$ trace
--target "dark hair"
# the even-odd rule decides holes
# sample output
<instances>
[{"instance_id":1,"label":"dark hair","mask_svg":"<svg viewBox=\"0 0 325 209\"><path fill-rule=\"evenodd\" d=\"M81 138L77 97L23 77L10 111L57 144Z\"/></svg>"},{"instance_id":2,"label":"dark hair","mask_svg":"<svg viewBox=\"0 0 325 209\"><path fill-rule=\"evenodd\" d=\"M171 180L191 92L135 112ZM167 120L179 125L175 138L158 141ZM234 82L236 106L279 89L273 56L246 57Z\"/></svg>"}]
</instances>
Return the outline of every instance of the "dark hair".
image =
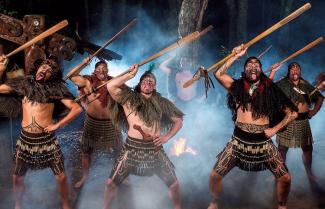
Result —
<instances>
[{"instance_id":1,"label":"dark hair","mask_svg":"<svg viewBox=\"0 0 325 209\"><path fill-rule=\"evenodd\" d=\"M57 58L52 56L51 58L45 59L37 59L34 63L34 67L31 72L32 72L33 75L36 75L37 72L40 67L45 64L49 65L51 68L52 69L51 76L47 81L55 81L62 80L63 76L62 70L58 60Z\"/></svg>"},{"instance_id":2,"label":"dark hair","mask_svg":"<svg viewBox=\"0 0 325 209\"><path fill-rule=\"evenodd\" d=\"M250 56L252 57L247 58L244 64L244 68L245 68L248 62L254 59L257 60L261 68L262 68L262 64L258 58L254 56Z\"/></svg>"},{"instance_id":3,"label":"dark hair","mask_svg":"<svg viewBox=\"0 0 325 209\"><path fill-rule=\"evenodd\" d=\"M154 79L156 83L156 78L154 74L152 72L148 71L146 71L140 78L140 80L138 84L134 87L134 90L139 93L141 92L141 88L140 88L142 80L144 80L144 78L149 77Z\"/></svg>"},{"instance_id":4,"label":"dark hair","mask_svg":"<svg viewBox=\"0 0 325 209\"><path fill-rule=\"evenodd\" d=\"M293 62L289 64L288 67L287 73L286 77L289 78L289 73L291 68L295 67L299 67L300 71L301 69L300 65L296 62Z\"/></svg>"},{"instance_id":5,"label":"dark hair","mask_svg":"<svg viewBox=\"0 0 325 209\"><path fill-rule=\"evenodd\" d=\"M102 60L98 61L95 65L95 67L96 69L99 65L104 64L107 66L107 65L106 61Z\"/></svg>"}]
</instances>

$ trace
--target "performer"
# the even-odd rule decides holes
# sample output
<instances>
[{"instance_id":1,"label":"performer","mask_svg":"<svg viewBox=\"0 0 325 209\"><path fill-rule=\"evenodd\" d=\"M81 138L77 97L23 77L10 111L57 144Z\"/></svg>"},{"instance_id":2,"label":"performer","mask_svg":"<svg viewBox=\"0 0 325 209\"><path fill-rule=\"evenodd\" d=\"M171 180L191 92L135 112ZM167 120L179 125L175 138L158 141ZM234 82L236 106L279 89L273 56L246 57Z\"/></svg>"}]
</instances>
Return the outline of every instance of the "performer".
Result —
<instances>
[{"instance_id":1,"label":"performer","mask_svg":"<svg viewBox=\"0 0 325 209\"><path fill-rule=\"evenodd\" d=\"M89 172L90 162L91 161L90 156L93 151L108 151L117 155L121 149L122 144L120 131L113 126L107 106L108 105L108 101L112 99L105 87L104 87L86 97L84 102L86 107L86 113L83 133L81 141L82 153L82 172L83 170L82 178L73 186L76 188L80 188L87 178ZM78 86L81 93L84 94L92 91L98 86L112 78L113 77L108 76L108 67L106 61L100 61L96 63L94 72L89 76L74 75L70 78L74 84ZM83 62L86 64L90 62L87 57Z\"/></svg>"},{"instance_id":2,"label":"performer","mask_svg":"<svg viewBox=\"0 0 325 209\"><path fill-rule=\"evenodd\" d=\"M113 168L107 183L104 196L104 209L109 209L109 204L116 193L117 188L123 180L130 174L142 176L151 176L155 173L169 188L169 194L175 209L180 209L181 205L179 183L175 174L174 167L164 151L162 145L172 138L178 132L182 126L183 113L178 109L168 100L162 97L156 90L156 79L153 73L147 71L141 76L140 81L133 91L123 84L134 77L138 70L138 66L133 64L130 68L128 73L113 79L107 84L107 88L113 99L118 102L111 106L114 123L127 130L128 136L121 152Z\"/></svg>"},{"instance_id":3,"label":"performer","mask_svg":"<svg viewBox=\"0 0 325 209\"><path fill-rule=\"evenodd\" d=\"M34 75L16 78L9 80L4 84L0 85L0 93L7 93L14 92L23 97L22 102L22 127L19 139L17 140L15 158L15 165L13 177L13 187L15 195L15 209L20 209L24 190L24 177L28 169L36 169L51 168L55 176L58 187L58 191L60 195L63 209L70 209L68 198L68 190L67 179L64 168L63 156L57 139L54 132L61 127L72 121L77 115L81 113L82 109L73 99L72 95L65 86L62 80L62 73L58 64L55 60L51 59L38 61L35 65ZM60 103L70 110L67 115L53 124L53 116L59 106ZM4 66L2 65L6 60L6 56L0 56L0 71L4 71Z\"/></svg>"},{"instance_id":4,"label":"performer","mask_svg":"<svg viewBox=\"0 0 325 209\"><path fill-rule=\"evenodd\" d=\"M239 79L235 80L225 73L232 63L246 53L247 48L242 45L233 49L235 56L231 58L214 74L216 79L228 90L228 106L232 112L235 127L233 135L223 151L218 155L218 159L210 175L210 190L214 200L209 205L208 209L214 209L218 208L218 200L222 185L222 179L233 167L238 166L240 169L248 171L257 171L269 169L277 179L277 190L278 208L284 209L286 206L287 197L290 190L290 176L280 154L272 142L271 137L296 117L295 107L276 86L272 81L263 74L261 70L262 66L260 61L255 57L250 57L245 61L243 76ZM280 110L287 112L285 118L279 123L272 127L269 125L273 120L275 113Z\"/></svg>"},{"instance_id":5,"label":"performer","mask_svg":"<svg viewBox=\"0 0 325 209\"><path fill-rule=\"evenodd\" d=\"M309 121L320 109L322 105L324 98L319 91L313 93L310 98L309 95L315 88L305 80L301 76L301 68L299 64L295 62L288 65L288 71L286 77L282 79L276 83L278 86L297 107L299 113L297 118L284 129L277 133L276 139L278 144L278 148L285 162L287 152L289 148L301 147L303 152L302 158L308 178L312 181L316 180L314 175L312 171L312 157L313 145L312 147L313 140L311 131ZM310 108L313 103L314 106L311 110Z\"/></svg>"}]
</instances>

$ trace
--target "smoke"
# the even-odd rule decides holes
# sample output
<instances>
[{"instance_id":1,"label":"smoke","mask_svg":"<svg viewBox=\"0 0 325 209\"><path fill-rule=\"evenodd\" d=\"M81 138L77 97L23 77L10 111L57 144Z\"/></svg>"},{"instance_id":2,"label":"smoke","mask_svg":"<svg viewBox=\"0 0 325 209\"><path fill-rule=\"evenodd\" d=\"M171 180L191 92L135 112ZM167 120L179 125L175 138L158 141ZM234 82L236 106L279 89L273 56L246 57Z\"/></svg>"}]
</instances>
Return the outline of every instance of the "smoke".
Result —
<instances>
[{"instance_id":1,"label":"smoke","mask_svg":"<svg viewBox=\"0 0 325 209\"><path fill-rule=\"evenodd\" d=\"M200 95L190 102L181 102L177 105L185 114L183 127L177 135L163 146L168 154L174 141L181 137L186 139L187 145L197 151L198 155L184 154L179 157L170 156L180 182L183 202L186 208L206 208L210 200L209 193L209 175L216 160L217 154L222 151L230 137L234 126L232 121L230 111L225 107L226 91L215 81L216 88L210 90L208 99L202 99ZM119 61L112 61L108 63L110 75L115 76L124 71L131 65L141 61L177 40L178 36L176 30L170 31L168 27L162 28L160 23L163 17L158 21L143 10L130 6L128 12L125 23L115 24L113 28L106 25L96 27L90 39L95 44L102 45L136 15L139 22L118 40L111 44L108 48L122 55L123 59ZM274 178L269 171L257 173L248 173L235 168L224 179L223 193L221 199L222 208L271 208L275 201L274 194ZM320 8L324 3L317 2L320 6L313 7L313 12L296 21L291 28L290 40L285 51L279 47L279 38L276 31L267 38L249 49L247 56L257 56L265 50L268 46L273 45L272 49L261 58L264 70L299 49L325 32L319 20L324 16ZM122 185L117 197L112 205L122 208L144 209L155 208L159 209L172 208L172 204L168 197L168 189L158 177L145 178L130 176L126 185ZM26 177L26 195L24 201L26 208L40 209L45 208L58 208L59 197L56 193L55 180L49 169L44 171L30 172ZM111 169L113 160L104 155L94 155L88 180L80 193L77 206L81 209L102 207L105 184ZM316 204L309 201L311 196L302 162L300 149L289 149L287 164L292 176L292 192L289 201L289 205L300 199L314 205ZM77 141L80 135L72 135L70 131L82 130L82 116L58 134L66 157L66 166L70 185L77 180L75 167L80 167L80 156L74 155L77 151ZM324 107L311 121L310 120L315 142L313 167L316 176L324 176L324 137L322 132L324 128ZM311 83L318 73L324 71L324 60L321 55L324 50L324 46L320 45L293 60L299 62L302 67L302 76ZM219 53L223 41L214 42L216 37L221 39L219 27L201 38L203 47L200 54L200 64L208 67L223 57ZM162 95L167 96L166 75L157 68L154 72L157 77L158 90ZM233 78L238 78L243 69L244 57L230 68ZM80 55L76 55L73 61L65 63L65 74L74 66L82 61L84 57ZM141 75L149 66L146 65L140 68L138 75L127 83L131 87L137 84ZM97 61L96 57L82 72L82 74L91 74ZM276 75L275 81L286 74L288 63L285 63ZM249 39L263 30L262 26L257 26L255 30L248 34ZM167 56L152 61L158 66ZM76 94L76 87L68 81L69 88ZM203 87L202 81L199 81L197 89ZM312 28L313 32L306 34L306 29ZM181 54L181 49L172 53ZM174 21L163 25L174 25ZM225 46L230 50L235 46ZM269 27L277 21L268 23ZM320 182L324 182L324 178L320 178ZM69 133L67 137L61 135ZM49 200L55 197L55 201ZM301 193L306 196L301 197Z\"/></svg>"}]
</instances>

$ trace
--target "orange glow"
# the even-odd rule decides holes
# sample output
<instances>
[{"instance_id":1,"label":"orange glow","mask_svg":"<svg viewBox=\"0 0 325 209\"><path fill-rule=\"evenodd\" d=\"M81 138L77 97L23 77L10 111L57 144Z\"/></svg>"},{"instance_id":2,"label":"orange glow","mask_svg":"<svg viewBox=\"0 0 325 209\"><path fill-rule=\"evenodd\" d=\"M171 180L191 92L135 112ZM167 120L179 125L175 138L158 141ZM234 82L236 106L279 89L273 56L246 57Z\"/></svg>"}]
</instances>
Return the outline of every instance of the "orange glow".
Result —
<instances>
[{"instance_id":1,"label":"orange glow","mask_svg":"<svg viewBox=\"0 0 325 209\"><path fill-rule=\"evenodd\" d=\"M179 138L179 139L175 141L170 151L170 154L173 156L177 156L178 158L181 154L188 153L193 155L197 155L197 150L196 152L193 148L186 146L186 139L184 138Z\"/></svg>"}]
</instances>

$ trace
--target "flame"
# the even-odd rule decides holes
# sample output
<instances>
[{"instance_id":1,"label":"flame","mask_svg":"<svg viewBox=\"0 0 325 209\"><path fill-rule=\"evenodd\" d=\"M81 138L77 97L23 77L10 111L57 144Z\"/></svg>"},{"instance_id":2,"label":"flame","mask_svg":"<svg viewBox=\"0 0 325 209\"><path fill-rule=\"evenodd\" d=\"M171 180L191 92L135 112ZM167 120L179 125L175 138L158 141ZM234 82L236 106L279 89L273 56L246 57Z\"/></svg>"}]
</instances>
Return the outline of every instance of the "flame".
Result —
<instances>
[{"instance_id":1,"label":"flame","mask_svg":"<svg viewBox=\"0 0 325 209\"><path fill-rule=\"evenodd\" d=\"M186 139L184 138L180 138L174 142L173 146L170 151L170 154L178 157L182 154L187 153L194 155L197 155L197 151L190 147L186 146Z\"/></svg>"}]
</instances>

